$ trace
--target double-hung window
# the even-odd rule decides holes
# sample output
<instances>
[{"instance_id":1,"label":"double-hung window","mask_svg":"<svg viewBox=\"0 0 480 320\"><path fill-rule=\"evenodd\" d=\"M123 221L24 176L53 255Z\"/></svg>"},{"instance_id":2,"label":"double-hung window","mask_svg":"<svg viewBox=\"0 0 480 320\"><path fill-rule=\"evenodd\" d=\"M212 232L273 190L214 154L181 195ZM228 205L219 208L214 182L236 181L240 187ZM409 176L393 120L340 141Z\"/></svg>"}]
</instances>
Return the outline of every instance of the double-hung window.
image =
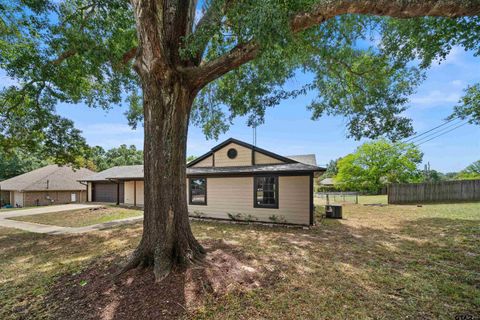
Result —
<instances>
[{"instance_id":1,"label":"double-hung window","mask_svg":"<svg viewBox=\"0 0 480 320\"><path fill-rule=\"evenodd\" d=\"M259 176L254 178L254 207L259 208L278 208L278 176Z\"/></svg>"},{"instance_id":2,"label":"double-hung window","mask_svg":"<svg viewBox=\"0 0 480 320\"><path fill-rule=\"evenodd\" d=\"M207 205L207 179L202 177L203 178L190 178L189 187L189 204L192 205Z\"/></svg>"}]
</instances>

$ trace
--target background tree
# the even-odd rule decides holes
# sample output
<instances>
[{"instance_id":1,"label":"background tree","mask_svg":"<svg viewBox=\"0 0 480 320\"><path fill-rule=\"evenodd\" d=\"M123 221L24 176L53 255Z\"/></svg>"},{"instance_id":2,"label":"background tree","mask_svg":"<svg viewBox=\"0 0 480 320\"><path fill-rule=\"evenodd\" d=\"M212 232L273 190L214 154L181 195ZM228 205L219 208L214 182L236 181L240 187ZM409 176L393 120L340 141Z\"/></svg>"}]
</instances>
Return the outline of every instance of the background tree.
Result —
<instances>
[{"instance_id":1,"label":"background tree","mask_svg":"<svg viewBox=\"0 0 480 320\"><path fill-rule=\"evenodd\" d=\"M66 151L77 152L71 135L65 134L67 125L54 130L59 140L46 137L57 102L75 103L83 101L92 106L107 107L119 104L126 94L133 111L128 118L132 124L139 120L144 122L145 202L144 236L124 270L141 265L153 265L156 278L161 279L177 264L182 265L202 257L204 250L194 238L188 222L185 167L187 129L190 122L202 126L207 137L214 137L226 130L234 116L247 115L249 124L262 123L266 107L275 106L283 100L315 89L319 94L310 106L315 119L325 114L345 116L348 120L348 135L355 138L384 136L397 140L412 133L411 121L400 114L407 108L408 97L420 81L431 57L448 53L454 43L468 47L477 44L480 6L479 0L420 0L414 1L392 0L288 0L284 1L214 0L204 2L201 16L197 16L197 0L130 0L90 1L86 0L38 1L3 0L0 5L0 67L20 83L4 89L1 94L0 131L7 133L0 143L4 149L24 138L15 132L27 132L30 139L65 143L57 155L64 160ZM300 70L314 74L313 84L290 91L282 86ZM381 38L379 48L359 48L358 41L374 38L378 32ZM431 16L457 17L476 16L471 18L445 19L416 19L406 22L382 17L403 18ZM434 24L433 34L427 42L418 36L420 30ZM409 63L419 56L425 62L417 68Z\"/></svg>"},{"instance_id":2,"label":"background tree","mask_svg":"<svg viewBox=\"0 0 480 320\"><path fill-rule=\"evenodd\" d=\"M191 155L187 157L186 162L187 163L188 163L198 158L197 156Z\"/></svg>"},{"instance_id":3,"label":"background tree","mask_svg":"<svg viewBox=\"0 0 480 320\"><path fill-rule=\"evenodd\" d=\"M480 179L480 160L477 160L477 161L473 163L468 166L458 174L457 179Z\"/></svg>"},{"instance_id":4,"label":"background tree","mask_svg":"<svg viewBox=\"0 0 480 320\"><path fill-rule=\"evenodd\" d=\"M430 163L426 163L428 164L425 164L424 169L421 174L421 181L424 182L438 182L447 179L444 174L435 170L430 168Z\"/></svg>"},{"instance_id":5,"label":"background tree","mask_svg":"<svg viewBox=\"0 0 480 320\"><path fill-rule=\"evenodd\" d=\"M0 153L0 181L8 179L13 177L39 168L49 164L49 161L44 160L18 149L8 154L4 153Z\"/></svg>"},{"instance_id":6,"label":"background tree","mask_svg":"<svg viewBox=\"0 0 480 320\"><path fill-rule=\"evenodd\" d=\"M93 147L91 153L91 159L95 166L98 171L102 171L115 166L138 165L143 164L143 159L144 155L142 150L137 150L136 145L131 145L128 147L124 143L117 148L112 148L107 151L105 151L102 147L98 146Z\"/></svg>"},{"instance_id":7,"label":"background tree","mask_svg":"<svg viewBox=\"0 0 480 320\"><path fill-rule=\"evenodd\" d=\"M396 143L392 143L385 140L380 140L363 144L353 153L346 156L339 160L338 165L338 173L336 177L336 181L343 189L371 193L377 193L389 183L412 182L417 182L421 176L417 166L421 163L423 155L418 148L412 144Z\"/></svg>"},{"instance_id":8,"label":"background tree","mask_svg":"<svg viewBox=\"0 0 480 320\"><path fill-rule=\"evenodd\" d=\"M325 173L321 176L321 179L328 178L332 178L336 176L338 172L338 161L342 159L340 158L339 158L335 160L329 160L331 161L327 164Z\"/></svg>"}]
</instances>

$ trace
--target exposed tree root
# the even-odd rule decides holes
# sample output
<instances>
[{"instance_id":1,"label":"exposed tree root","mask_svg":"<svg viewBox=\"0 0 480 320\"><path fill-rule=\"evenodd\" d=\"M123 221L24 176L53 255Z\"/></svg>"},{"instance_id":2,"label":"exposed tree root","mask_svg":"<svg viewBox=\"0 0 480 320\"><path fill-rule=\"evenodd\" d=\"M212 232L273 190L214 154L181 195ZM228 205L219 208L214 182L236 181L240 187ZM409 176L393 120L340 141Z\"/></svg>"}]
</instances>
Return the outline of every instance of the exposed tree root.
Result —
<instances>
[{"instance_id":1,"label":"exposed tree root","mask_svg":"<svg viewBox=\"0 0 480 320\"><path fill-rule=\"evenodd\" d=\"M157 249L153 250L144 250L142 244L134 251L125 264L115 275L117 277L122 275L127 272L140 266L145 267L149 267L153 266L153 270L155 277L155 282L160 282L168 276L173 269L177 268L184 268L193 265L203 264L206 254L205 250L195 239L192 245L193 249L187 249L187 250L178 248L169 252L157 246Z\"/></svg>"}]
</instances>

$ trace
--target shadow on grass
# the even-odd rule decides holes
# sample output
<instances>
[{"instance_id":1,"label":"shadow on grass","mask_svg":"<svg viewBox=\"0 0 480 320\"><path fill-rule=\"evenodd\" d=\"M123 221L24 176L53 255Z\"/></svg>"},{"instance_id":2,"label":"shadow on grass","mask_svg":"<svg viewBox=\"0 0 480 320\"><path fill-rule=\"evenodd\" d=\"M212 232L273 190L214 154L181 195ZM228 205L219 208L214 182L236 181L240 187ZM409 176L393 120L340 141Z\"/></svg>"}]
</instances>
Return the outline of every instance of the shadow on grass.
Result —
<instances>
[{"instance_id":1,"label":"shadow on grass","mask_svg":"<svg viewBox=\"0 0 480 320\"><path fill-rule=\"evenodd\" d=\"M173 319L186 316L193 316L200 312L214 318L398 318L404 317L449 318L463 312L479 312L478 289L478 270L480 270L478 221L441 218L421 218L401 221L392 229L379 228L372 219L369 227L353 225L347 220L323 220L320 225L310 230L259 226L229 225L212 222L192 223L194 232L208 251L206 264L186 270L177 270L160 283L155 283L151 269L133 270L118 279L111 278L122 258L135 246L141 231L140 227L125 227L86 236L41 236L24 233L14 233L0 238L0 256L16 263L30 264L31 268L21 267L23 279L18 280L12 270L7 283L7 287L26 287L32 283L39 286L37 277L45 277L43 300L30 299L31 294L16 294L25 300L25 309L9 309L6 315L39 317L42 312L54 318L71 319ZM58 263L65 263L65 268L58 269ZM14 296L16 288L11 288L9 294ZM35 310L29 305L33 301Z\"/></svg>"},{"instance_id":2,"label":"shadow on grass","mask_svg":"<svg viewBox=\"0 0 480 320\"><path fill-rule=\"evenodd\" d=\"M119 259L97 261L81 272L60 277L47 295L46 302L51 305L54 318L67 319L176 319L185 315L194 313L197 308L204 304L207 299L214 299L225 294L234 292L238 294L265 285L266 279L270 279L267 270L250 264L250 258L244 255L242 250L221 240L211 240L203 243L208 253L206 260L202 264L183 270L175 270L161 282L156 283L151 268L138 268L116 278L112 276L118 269ZM70 307L75 304L75 308Z\"/></svg>"}]
</instances>

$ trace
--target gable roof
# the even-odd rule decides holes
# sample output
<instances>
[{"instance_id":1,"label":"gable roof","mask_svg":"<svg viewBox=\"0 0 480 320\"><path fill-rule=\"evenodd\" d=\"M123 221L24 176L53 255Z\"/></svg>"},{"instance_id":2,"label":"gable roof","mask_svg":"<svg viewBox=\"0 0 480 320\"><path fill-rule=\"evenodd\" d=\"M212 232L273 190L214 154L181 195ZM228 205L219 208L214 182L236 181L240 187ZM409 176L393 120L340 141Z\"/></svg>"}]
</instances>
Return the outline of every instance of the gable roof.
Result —
<instances>
[{"instance_id":1,"label":"gable roof","mask_svg":"<svg viewBox=\"0 0 480 320\"><path fill-rule=\"evenodd\" d=\"M217 167L195 167L187 168L186 171L187 176L193 176L200 175L204 176L227 175L244 175L286 173L307 173L320 171L324 171L326 169L315 166L302 163L284 163L280 164L263 165L247 166ZM144 174L143 165L133 165L131 166L120 166L111 168L96 174L94 174L83 179L80 181L95 182L114 180L125 180L136 179L140 180L144 179Z\"/></svg>"},{"instance_id":2,"label":"gable roof","mask_svg":"<svg viewBox=\"0 0 480 320\"><path fill-rule=\"evenodd\" d=\"M315 154L308 154L304 155L296 155L286 156L289 158L295 161L306 164L311 165L317 166L316 158Z\"/></svg>"},{"instance_id":3,"label":"gable roof","mask_svg":"<svg viewBox=\"0 0 480 320\"><path fill-rule=\"evenodd\" d=\"M15 177L0 182L0 186L2 190L21 191L58 191L81 190L86 190L85 186L77 181L87 176L93 174L94 172L86 168L74 169L69 166L47 165L47 166L37 169Z\"/></svg>"},{"instance_id":4,"label":"gable roof","mask_svg":"<svg viewBox=\"0 0 480 320\"><path fill-rule=\"evenodd\" d=\"M321 186L322 185L334 185L335 183L335 182L334 178L326 178L320 181Z\"/></svg>"},{"instance_id":5,"label":"gable roof","mask_svg":"<svg viewBox=\"0 0 480 320\"><path fill-rule=\"evenodd\" d=\"M107 169L101 172L97 173L84 177L81 181L103 181L111 179L122 179L139 178L143 178L144 174L143 165L132 165L128 166L118 166Z\"/></svg>"},{"instance_id":6,"label":"gable roof","mask_svg":"<svg viewBox=\"0 0 480 320\"><path fill-rule=\"evenodd\" d=\"M245 175L243 174L252 175L270 174L281 173L308 173L320 171L324 171L323 168L302 163L284 163L280 164L263 165L247 166L216 167L197 167L187 168L187 176L203 175Z\"/></svg>"},{"instance_id":7,"label":"gable roof","mask_svg":"<svg viewBox=\"0 0 480 320\"><path fill-rule=\"evenodd\" d=\"M297 163L298 161L292 159L287 157L282 156L264 149L258 147L248 143L232 138L230 138L216 146L212 148L209 152L192 161L187 164L187 168L192 166L207 158L212 155L217 151L221 149L231 143L234 143L253 150L257 152L262 153L266 155L286 163Z\"/></svg>"}]
</instances>

